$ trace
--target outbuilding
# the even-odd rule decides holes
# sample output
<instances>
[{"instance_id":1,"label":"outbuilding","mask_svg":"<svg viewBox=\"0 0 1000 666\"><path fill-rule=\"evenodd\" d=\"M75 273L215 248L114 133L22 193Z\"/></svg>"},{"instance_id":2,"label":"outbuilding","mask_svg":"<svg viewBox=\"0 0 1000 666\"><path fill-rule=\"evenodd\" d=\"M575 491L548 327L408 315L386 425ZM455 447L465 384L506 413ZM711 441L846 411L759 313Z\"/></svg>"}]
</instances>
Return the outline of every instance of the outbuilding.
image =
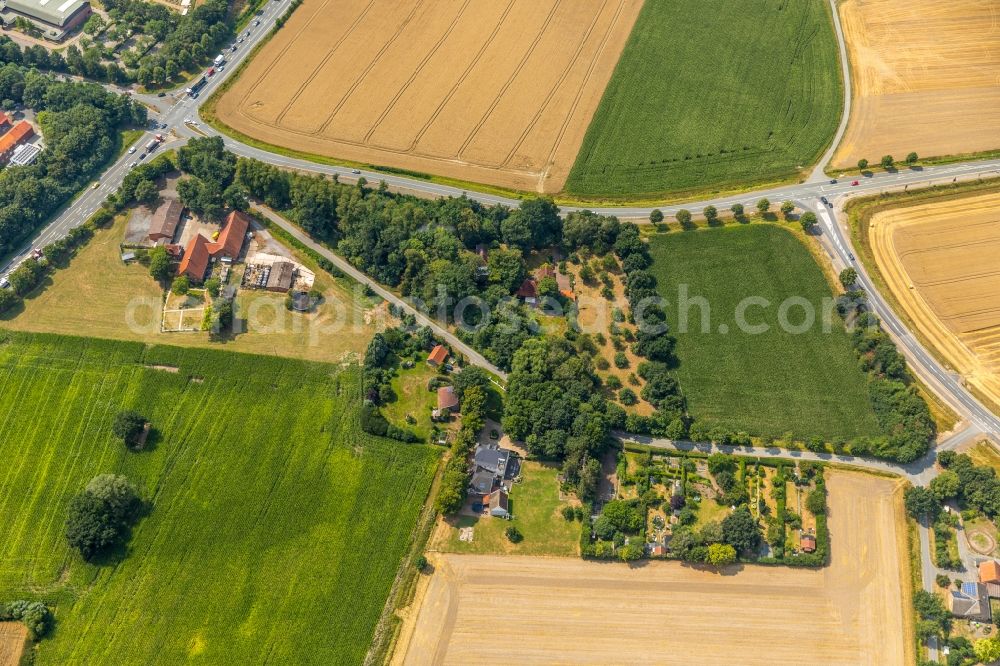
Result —
<instances>
[{"instance_id":1,"label":"outbuilding","mask_svg":"<svg viewBox=\"0 0 1000 666\"><path fill-rule=\"evenodd\" d=\"M489 512L491 516L503 518L509 517L509 501L508 494L505 490L501 488L490 494L489 501Z\"/></svg>"}]
</instances>

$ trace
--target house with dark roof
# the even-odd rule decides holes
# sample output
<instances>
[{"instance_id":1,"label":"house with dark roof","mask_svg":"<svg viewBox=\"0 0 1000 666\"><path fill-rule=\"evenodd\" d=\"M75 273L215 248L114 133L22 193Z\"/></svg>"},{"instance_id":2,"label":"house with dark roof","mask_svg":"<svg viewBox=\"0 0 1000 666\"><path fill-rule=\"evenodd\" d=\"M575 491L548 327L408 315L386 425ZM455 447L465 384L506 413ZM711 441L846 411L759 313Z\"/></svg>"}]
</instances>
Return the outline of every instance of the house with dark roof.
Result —
<instances>
[{"instance_id":1,"label":"house with dark roof","mask_svg":"<svg viewBox=\"0 0 1000 666\"><path fill-rule=\"evenodd\" d=\"M469 493L483 496L485 505L487 496L493 491L495 485L496 475L486 470L480 469L472 475L469 486Z\"/></svg>"},{"instance_id":2,"label":"house with dark roof","mask_svg":"<svg viewBox=\"0 0 1000 666\"><path fill-rule=\"evenodd\" d=\"M275 262L270 269L265 289L272 292L284 293L290 290L294 281L295 265L290 262Z\"/></svg>"},{"instance_id":3,"label":"house with dark roof","mask_svg":"<svg viewBox=\"0 0 1000 666\"><path fill-rule=\"evenodd\" d=\"M447 348L443 345L438 344L434 347L428 357L426 362L433 367L437 367L444 363L448 357L449 353Z\"/></svg>"},{"instance_id":4,"label":"house with dark roof","mask_svg":"<svg viewBox=\"0 0 1000 666\"><path fill-rule=\"evenodd\" d=\"M964 582L960 589L952 590L948 596L948 606L952 614L960 618L984 622L989 622L991 618L991 611L986 586L981 583L973 582Z\"/></svg>"},{"instance_id":5,"label":"house with dark roof","mask_svg":"<svg viewBox=\"0 0 1000 666\"><path fill-rule=\"evenodd\" d=\"M525 279L515 293L515 297L523 299L526 304L533 305L537 302L537 283L535 279L531 277Z\"/></svg>"},{"instance_id":6,"label":"house with dark roof","mask_svg":"<svg viewBox=\"0 0 1000 666\"><path fill-rule=\"evenodd\" d=\"M502 488L499 488L489 495L489 512L491 516L496 517L505 518L509 517L509 499L507 491Z\"/></svg>"},{"instance_id":7,"label":"house with dark roof","mask_svg":"<svg viewBox=\"0 0 1000 666\"><path fill-rule=\"evenodd\" d=\"M477 468L483 469L501 478L506 477L509 462L511 458L510 451L493 446L486 446L480 445L476 450L474 456L474 463Z\"/></svg>"},{"instance_id":8,"label":"house with dark roof","mask_svg":"<svg viewBox=\"0 0 1000 666\"><path fill-rule=\"evenodd\" d=\"M151 217L148 236L150 240L155 241L163 240L169 243L173 239L180 221L184 206L177 199L165 199L157 208Z\"/></svg>"}]
</instances>

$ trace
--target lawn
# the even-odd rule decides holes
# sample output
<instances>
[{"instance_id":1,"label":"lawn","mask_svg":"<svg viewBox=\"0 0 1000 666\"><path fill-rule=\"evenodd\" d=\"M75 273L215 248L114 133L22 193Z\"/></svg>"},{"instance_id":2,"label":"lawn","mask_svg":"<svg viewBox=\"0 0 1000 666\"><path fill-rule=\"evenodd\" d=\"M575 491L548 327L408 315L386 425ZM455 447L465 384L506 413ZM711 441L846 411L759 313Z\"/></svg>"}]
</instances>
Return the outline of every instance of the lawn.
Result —
<instances>
[{"instance_id":1,"label":"lawn","mask_svg":"<svg viewBox=\"0 0 1000 666\"><path fill-rule=\"evenodd\" d=\"M575 520L568 523L561 515L561 508L570 502L559 499L558 467L531 461L522 461L521 468L522 482L514 484L509 497L509 508L514 518L510 521L492 517L477 518L469 516L461 516L449 520L440 533L435 547L443 551L463 553L577 556L581 524ZM513 544L505 537L505 529L515 525L525 538L518 544ZM471 543L459 541L459 528L474 527L474 539Z\"/></svg>"},{"instance_id":2,"label":"lawn","mask_svg":"<svg viewBox=\"0 0 1000 666\"><path fill-rule=\"evenodd\" d=\"M975 465L991 467L1000 475L1000 452L990 443L984 440L976 444L966 452L970 457Z\"/></svg>"},{"instance_id":3,"label":"lawn","mask_svg":"<svg viewBox=\"0 0 1000 666\"><path fill-rule=\"evenodd\" d=\"M860 369L842 322L833 311L828 332L823 332L823 299L831 297L829 285L806 247L789 231L773 224L750 224L656 236L650 241L659 292L668 300L668 319L676 336L679 365L675 371L694 418L711 427L718 426L774 439L789 433L800 439L818 436L828 440L881 434L868 398L864 375ZM815 310L815 323L800 334L780 325L781 304L793 296ZM688 329L685 333L677 305L683 287L689 300L703 297L709 308L688 307ZM761 298L743 312L746 324L767 326L766 332L744 332L738 324L739 304L748 297ZM804 308L797 305L788 309L785 321L795 326L804 323ZM702 311L708 314L708 326L704 330Z\"/></svg>"},{"instance_id":4,"label":"lawn","mask_svg":"<svg viewBox=\"0 0 1000 666\"><path fill-rule=\"evenodd\" d=\"M421 360L409 369L400 368L397 376L392 379L391 387L397 399L381 408L383 415L392 423L401 428L410 430L426 441L430 435L432 424L430 419L432 410L437 407L437 392L427 390L428 382L438 374L436 370ZM411 414L416 420L416 424L408 424L405 418Z\"/></svg>"},{"instance_id":5,"label":"lawn","mask_svg":"<svg viewBox=\"0 0 1000 666\"><path fill-rule=\"evenodd\" d=\"M584 197L611 198L641 198L740 187L792 178L817 160L835 133L843 105L836 43L828 4L823 0L703 0L699 2L646 2L589 128L565 187L569 194Z\"/></svg>"},{"instance_id":6,"label":"lawn","mask_svg":"<svg viewBox=\"0 0 1000 666\"><path fill-rule=\"evenodd\" d=\"M294 252L296 259L316 273L316 288L322 291L326 300L313 314L289 313L284 306L284 295L263 291L242 290L238 293L236 319L245 331L220 343L211 341L208 332L162 333L159 328L163 292L150 276L146 267L138 263L123 264L119 247L124 235L126 217L121 215L109 229L99 230L68 266L45 278L43 288L29 295L24 304L0 316L0 325L12 329L141 341L149 343L205 347L224 346L225 350L294 357L323 362L338 362L361 356L375 330L368 304L360 302L347 278L335 279L320 270L309 257Z\"/></svg>"},{"instance_id":7,"label":"lawn","mask_svg":"<svg viewBox=\"0 0 1000 666\"><path fill-rule=\"evenodd\" d=\"M377 439L361 432L356 415L360 404L360 369L268 357L103 340L0 332L0 459L6 462L0 475L0 599L41 598L56 607L55 633L41 642L36 664L150 664L361 663L430 486L439 455L432 448ZM85 563L64 544L63 525L70 498L98 473L127 474L152 508L134 529L126 556L95 565ZM113 416L124 407L140 409L158 431L144 452L130 453L109 434Z\"/></svg>"}]
</instances>

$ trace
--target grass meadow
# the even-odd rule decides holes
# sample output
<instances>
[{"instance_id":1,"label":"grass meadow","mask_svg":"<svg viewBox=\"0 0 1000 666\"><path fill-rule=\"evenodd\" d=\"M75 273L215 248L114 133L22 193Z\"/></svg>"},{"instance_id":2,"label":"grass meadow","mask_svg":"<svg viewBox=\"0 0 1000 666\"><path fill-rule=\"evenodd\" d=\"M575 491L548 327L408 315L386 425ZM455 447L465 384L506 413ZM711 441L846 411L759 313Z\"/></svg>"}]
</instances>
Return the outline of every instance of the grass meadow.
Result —
<instances>
[{"instance_id":1,"label":"grass meadow","mask_svg":"<svg viewBox=\"0 0 1000 666\"><path fill-rule=\"evenodd\" d=\"M356 415L360 400L360 369L268 357L50 335L0 332L0 488L0 599L38 598L54 605L57 620L53 634L40 643L36 664L334 664L362 662L428 490L439 455L431 448L376 439L361 432ZM95 475L107 472L125 474L136 484L151 510L135 527L127 549L97 564L84 563L64 542L63 527L69 499ZM122 407L140 410L156 428L145 450L132 454L110 435L111 420Z\"/></svg>"},{"instance_id":2,"label":"grass meadow","mask_svg":"<svg viewBox=\"0 0 1000 666\"><path fill-rule=\"evenodd\" d=\"M865 381L841 319L833 312L829 333L822 331L822 300L832 295L827 281L806 247L789 231L772 223L697 230L653 237L651 247L659 292L668 300L667 317L676 336L679 365L675 371L694 417L704 423L773 439L790 433L797 438L821 437L827 440L881 434L868 398ZM804 298L815 308L816 323L798 335L781 329L779 316L780 304L790 297ZM688 307L688 333L681 331L677 296L684 284L689 298L703 297L709 305L709 329L703 333L700 307ZM737 324L737 305L749 296L766 299L770 305L748 307L743 318L751 325L767 324L769 330L759 334L743 333ZM785 319L794 326L805 321L802 307L790 307Z\"/></svg>"},{"instance_id":3,"label":"grass meadow","mask_svg":"<svg viewBox=\"0 0 1000 666\"><path fill-rule=\"evenodd\" d=\"M568 194L579 197L633 199L731 188L790 178L816 161L834 135L842 106L842 86L833 26L826 0L703 0L699 2L646 2L589 129L565 187Z\"/></svg>"}]
</instances>

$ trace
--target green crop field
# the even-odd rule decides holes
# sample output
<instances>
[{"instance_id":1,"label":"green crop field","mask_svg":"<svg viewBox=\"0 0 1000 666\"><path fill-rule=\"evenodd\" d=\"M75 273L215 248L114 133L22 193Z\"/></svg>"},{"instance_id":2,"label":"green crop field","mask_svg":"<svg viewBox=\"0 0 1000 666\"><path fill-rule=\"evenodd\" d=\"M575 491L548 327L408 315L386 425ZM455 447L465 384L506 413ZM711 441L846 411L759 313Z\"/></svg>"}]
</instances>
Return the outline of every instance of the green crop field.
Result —
<instances>
[{"instance_id":1,"label":"green crop field","mask_svg":"<svg viewBox=\"0 0 1000 666\"><path fill-rule=\"evenodd\" d=\"M334 664L362 662L427 493L439 455L433 448L376 439L361 432L356 416L360 401L360 369L275 358L78 338L0 332L0 526L0 600L40 598L55 606L56 630L40 643L37 664ZM83 562L64 542L63 526L70 498L96 474L110 472L128 475L152 509L134 528L127 551L94 565ZM145 450L132 454L109 434L112 418L123 406L141 411L159 431Z\"/></svg>"},{"instance_id":2,"label":"green crop field","mask_svg":"<svg viewBox=\"0 0 1000 666\"><path fill-rule=\"evenodd\" d=\"M842 84L832 20L826 0L684 0L673 2L646 2L590 127L565 187L568 194L584 197L635 198L727 188L788 178L816 161L835 134L842 107Z\"/></svg>"},{"instance_id":3,"label":"green crop field","mask_svg":"<svg viewBox=\"0 0 1000 666\"><path fill-rule=\"evenodd\" d=\"M651 247L659 293L668 300L667 316L677 338L678 376L692 415L703 423L772 438L791 432L796 438L822 437L827 440L881 434L866 392L866 381L839 316L832 310L828 332L823 331L824 298L831 298L829 285L806 247L789 231L770 223L685 232L652 238ZM702 307L689 306L687 332L682 331L679 303L682 286L690 299L702 298L707 302L708 326L703 328ZM790 326L781 326L782 302L794 297L809 303L815 314L815 324L805 328L805 306L792 304L783 317ZM767 332L738 326L738 305L749 296L759 299L745 309L742 320L751 326L767 325Z\"/></svg>"}]
</instances>

